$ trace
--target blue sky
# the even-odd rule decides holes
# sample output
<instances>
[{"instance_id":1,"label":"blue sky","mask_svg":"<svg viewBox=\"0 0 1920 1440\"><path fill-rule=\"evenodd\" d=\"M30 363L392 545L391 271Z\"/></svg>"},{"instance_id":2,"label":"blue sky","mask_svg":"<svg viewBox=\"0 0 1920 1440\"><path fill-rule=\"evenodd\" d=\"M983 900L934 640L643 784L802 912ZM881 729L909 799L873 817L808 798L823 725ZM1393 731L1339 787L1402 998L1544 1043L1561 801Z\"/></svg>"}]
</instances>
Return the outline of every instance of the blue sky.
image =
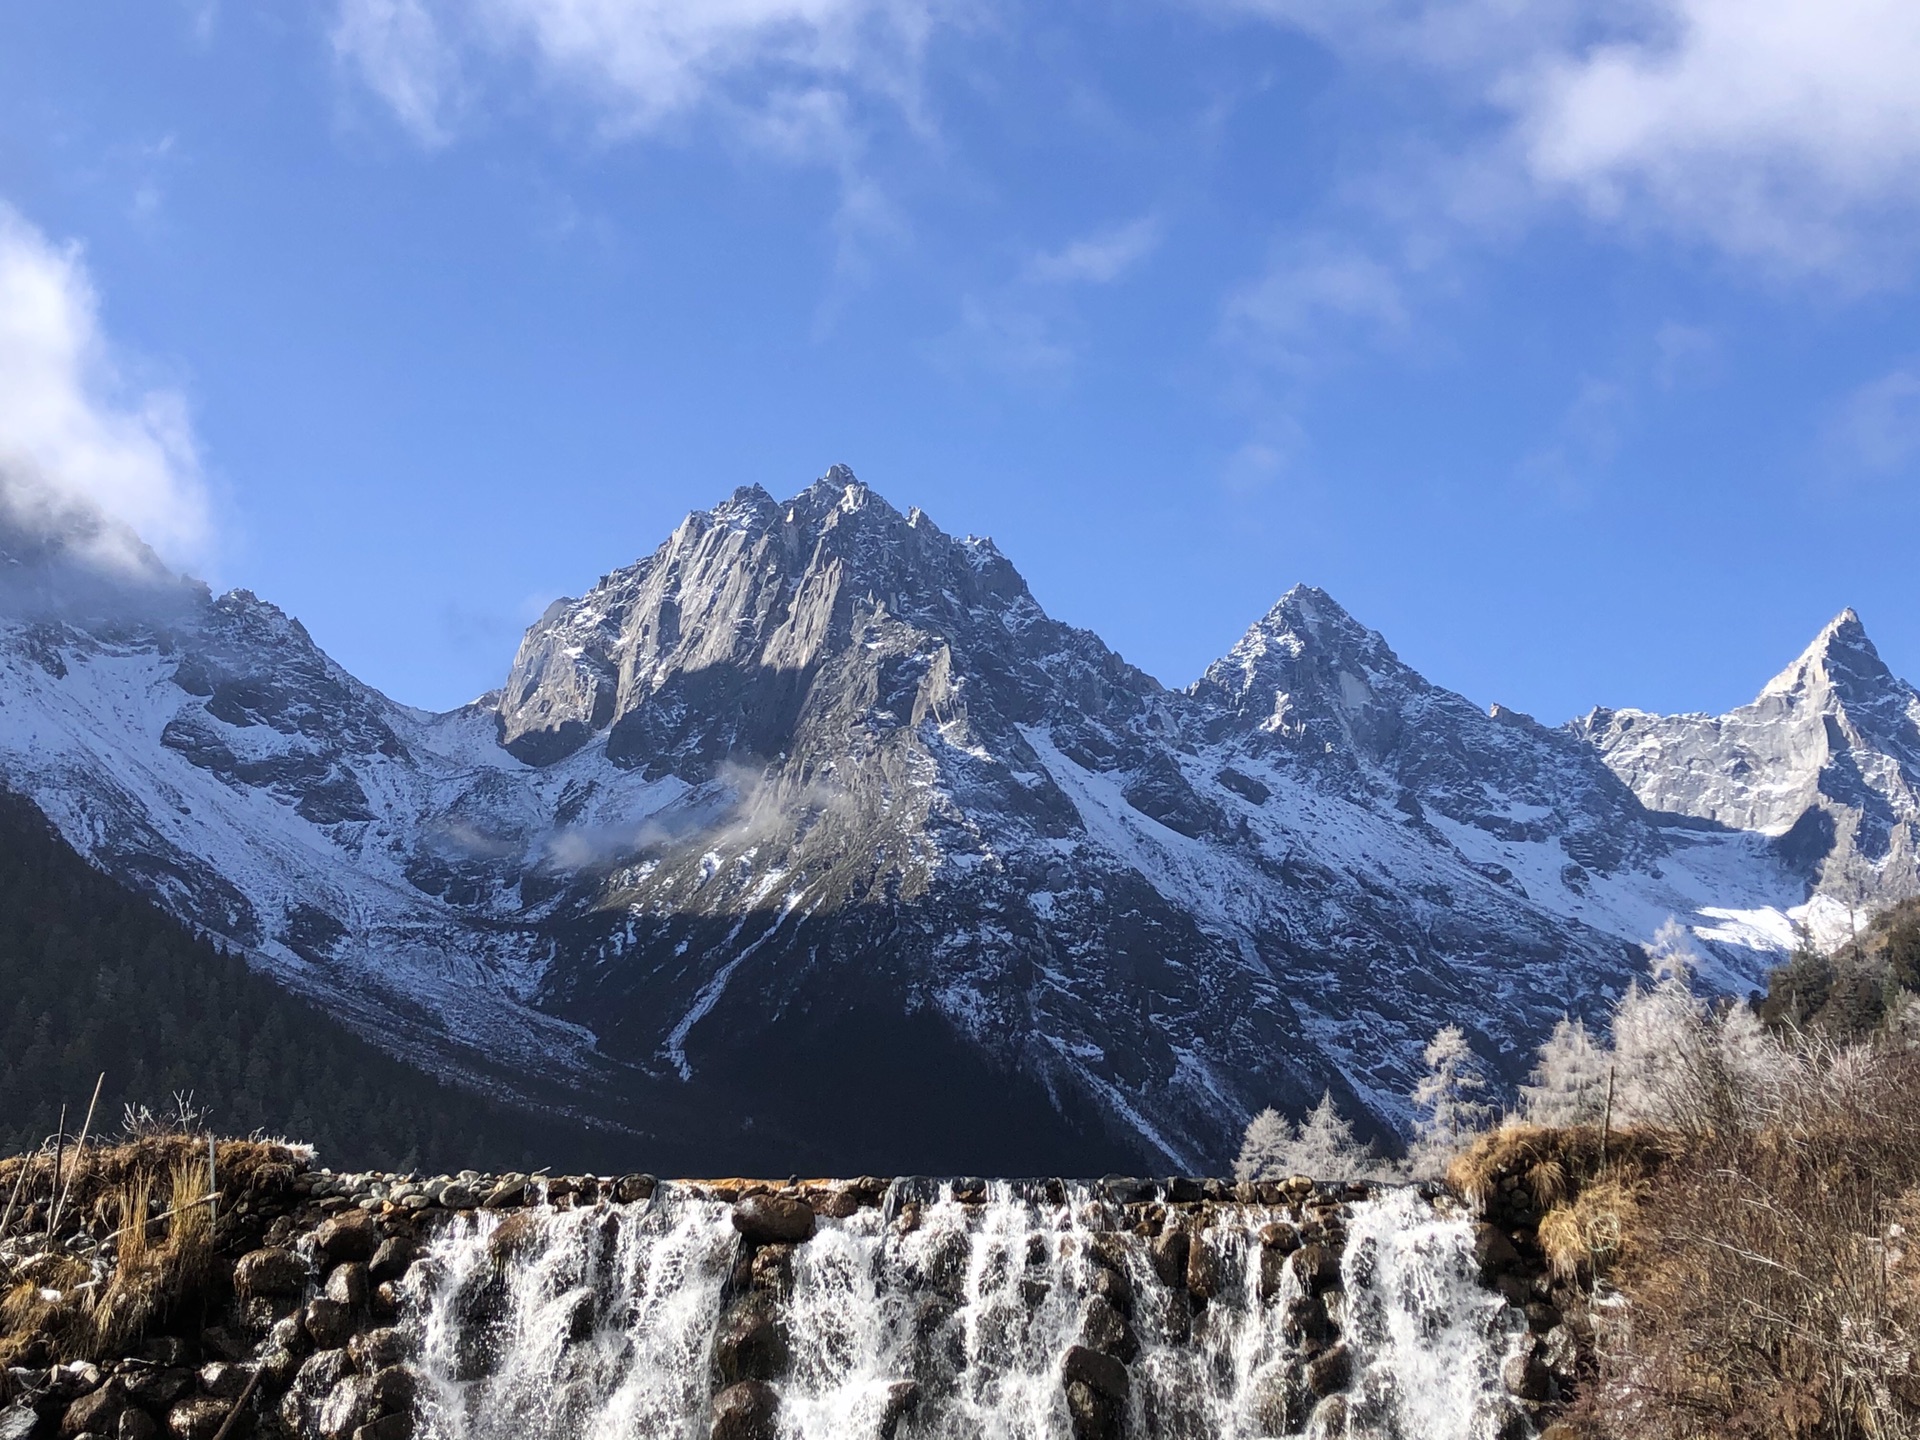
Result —
<instances>
[{"instance_id":1,"label":"blue sky","mask_svg":"<svg viewBox=\"0 0 1920 1440\"><path fill-rule=\"evenodd\" d=\"M404 701L444 707L500 683L520 631L546 602L655 547L682 515L752 481L789 494L836 461L951 530L994 535L1054 615L1088 626L1168 684L1185 684L1296 579L1323 585L1438 683L1557 722L1596 703L1720 710L1747 699L1837 610L1854 604L1897 671L1920 677L1913 557L1920 465L1920 9L1906 0L1108 0L470 0L336 0L300 7L213 0L17 0L0 12L0 460L122 512L174 560L282 603L346 666Z\"/></svg>"}]
</instances>

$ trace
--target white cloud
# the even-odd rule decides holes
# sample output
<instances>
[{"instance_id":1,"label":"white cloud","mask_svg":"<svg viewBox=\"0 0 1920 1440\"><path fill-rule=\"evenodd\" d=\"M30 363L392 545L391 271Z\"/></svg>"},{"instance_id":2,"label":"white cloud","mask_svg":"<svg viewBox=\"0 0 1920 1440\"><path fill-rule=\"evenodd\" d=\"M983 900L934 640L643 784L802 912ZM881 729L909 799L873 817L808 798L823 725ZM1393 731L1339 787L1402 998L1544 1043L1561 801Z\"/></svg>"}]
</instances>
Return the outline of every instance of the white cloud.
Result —
<instances>
[{"instance_id":1,"label":"white cloud","mask_svg":"<svg viewBox=\"0 0 1920 1440\"><path fill-rule=\"evenodd\" d=\"M1229 329L1260 348L1277 344L1284 357L1299 360L1332 348L1356 325L1379 335L1400 332L1407 324L1407 310L1399 271L1362 251L1325 237L1287 243L1271 262L1265 274L1228 301Z\"/></svg>"},{"instance_id":2,"label":"white cloud","mask_svg":"<svg viewBox=\"0 0 1920 1440\"><path fill-rule=\"evenodd\" d=\"M208 501L185 404L179 394L165 389L129 390L100 327L97 296L76 246L57 246L10 207L0 201L0 479L0 496L20 520L31 521L80 504L122 521L170 558L185 560L202 553L208 537Z\"/></svg>"},{"instance_id":3,"label":"white cloud","mask_svg":"<svg viewBox=\"0 0 1920 1440\"><path fill-rule=\"evenodd\" d=\"M1533 74L1510 81L1530 171L1544 182L1569 186L1597 213L1610 216L1642 210L1677 228L1705 236L1730 251L1794 269L1829 269L1848 264L1889 208L1910 211L1920 199L1920 5L1900 0L1664 0L1642 36L1594 47L1584 53L1542 56Z\"/></svg>"},{"instance_id":4,"label":"white cloud","mask_svg":"<svg viewBox=\"0 0 1920 1440\"><path fill-rule=\"evenodd\" d=\"M1903 470L1920 458L1920 371L1902 367L1860 388L1844 403L1836 430L1848 464L1877 474L1889 474Z\"/></svg>"},{"instance_id":5,"label":"white cloud","mask_svg":"<svg viewBox=\"0 0 1920 1440\"><path fill-rule=\"evenodd\" d=\"M613 133L641 132L709 103L768 117L777 130L797 95L858 89L910 100L918 61L941 0L468 0L340 0L334 34L336 51L417 137L430 144L444 140L454 125L467 69L481 56L529 62L541 79L587 101Z\"/></svg>"},{"instance_id":6,"label":"white cloud","mask_svg":"<svg viewBox=\"0 0 1920 1440\"><path fill-rule=\"evenodd\" d=\"M332 37L336 53L354 67L367 87L392 110L397 120L424 145L445 143L456 90L457 57L424 0L342 0Z\"/></svg>"},{"instance_id":7,"label":"white cloud","mask_svg":"<svg viewBox=\"0 0 1920 1440\"><path fill-rule=\"evenodd\" d=\"M1891 262L1910 258L1912 222L1920 212L1920 10L1911 0L1627 0L1601 7L1560 0L1221 0L1231 8L1266 15L1311 33L1357 62L1420 69L1439 82L1462 114L1487 113L1496 123L1489 149L1540 197L1571 199L1602 221L1675 232L1777 271L1882 278Z\"/></svg>"},{"instance_id":8,"label":"white cloud","mask_svg":"<svg viewBox=\"0 0 1920 1440\"><path fill-rule=\"evenodd\" d=\"M1162 242L1162 227L1157 217L1149 216L1072 242L1059 250L1036 255L1028 264L1027 277L1035 282L1055 284L1111 284L1150 256Z\"/></svg>"}]
</instances>

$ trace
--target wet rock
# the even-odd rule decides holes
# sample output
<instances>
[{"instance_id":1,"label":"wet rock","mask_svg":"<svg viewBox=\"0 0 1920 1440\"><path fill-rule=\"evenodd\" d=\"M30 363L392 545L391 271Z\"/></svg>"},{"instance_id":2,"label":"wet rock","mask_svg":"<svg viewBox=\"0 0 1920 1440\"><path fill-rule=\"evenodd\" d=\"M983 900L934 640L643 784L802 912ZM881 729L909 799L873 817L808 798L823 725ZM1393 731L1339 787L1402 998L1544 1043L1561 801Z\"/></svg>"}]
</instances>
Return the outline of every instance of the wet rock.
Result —
<instances>
[{"instance_id":1,"label":"wet rock","mask_svg":"<svg viewBox=\"0 0 1920 1440\"><path fill-rule=\"evenodd\" d=\"M1129 1322L1110 1301L1097 1294L1088 1299L1082 1321L1081 1334L1087 1346L1125 1362L1131 1362L1139 1354L1139 1343Z\"/></svg>"},{"instance_id":2,"label":"wet rock","mask_svg":"<svg viewBox=\"0 0 1920 1440\"><path fill-rule=\"evenodd\" d=\"M287 1349L303 1356L310 1347L304 1331L302 1314L296 1314L276 1322L269 1331L268 1344Z\"/></svg>"},{"instance_id":3,"label":"wet rock","mask_svg":"<svg viewBox=\"0 0 1920 1440\"><path fill-rule=\"evenodd\" d=\"M1064 1388L1073 1440L1114 1440L1119 1435L1123 1412L1121 1403L1076 1379L1066 1381Z\"/></svg>"},{"instance_id":4,"label":"wet rock","mask_svg":"<svg viewBox=\"0 0 1920 1440\"><path fill-rule=\"evenodd\" d=\"M784 1243L795 1244L804 1242L814 1234L816 1219L812 1208L800 1199L775 1195L752 1195L735 1202L732 1213L732 1225L748 1242L756 1244Z\"/></svg>"},{"instance_id":5,"label":"wet rock","mask_svg":"<svg viewBox=\"0 0 1920 1440\"><path fill-rule=\"evenodd\" d=\"M179 1401L170 1408L167 1415L167 1432L177 1440L213 1440L232 1408L232 1402L204 1396L194 1396Z\"/></svg>"},{"instance_id":6,"label":"wet rock","mask_svg":"<svg viewBox=\"0 0 1920 1440\"><path fill-rule=\"evenodd\" d=\"M1154 1199L1154 1186L1151 1181L1137 1178L1112 1174L1103 1178L1100 1185L1106 1196L1115 1203L1126 1205L1144 1203Z\"/></svg>"},{"instance_id":7,"label":"wet rock","mask_svg":"<svg viewBox=\"0 0 1920 1440\"><path fill-rule=\"evenodd\" d=\"M1196 1231L1189 1242L1186 1272L1186 1283L1189 1293L1200 1300L1210 1299L1218 1293L1225 1279L1225 1266L1220 1242L1205 1231Z\"/></svg>"},{"instance_id":8,"label":"wet rock","mask_svg":"<svg viewBox=\"0 0 1920 1440\"><path fill-rule=\"evenodd\" d=\"M62 1401L70 1400L99 1388L106 1378L98 1366L83 1361L53 1366L48 1376L47 1387L51 1398Z\"/></svg>"},{"instance_id":9,"label":"wet rock","mask_svg":"<svg viewBox=\"0 0 1920 1440\"><path fill-rule=\"evenodd\" d=\"M303 1331L315 1348L324 1350L337 1349L345 1345L353 1329L351 1313L346 1306L326 1297L318 1297L306 1305L301 1318Z\"/></svg>"},{"instance_id":10,"label":"wet rock","mask_svg":"<svg viewBox=\"0 0 1920 1440\"><path fill-rule=\"evenodd\" d=\"M374 1418L371 1413L371 1381L368 1376L348 1375L336 1385L312 1413L313 1427L321 1440L352 1440L354 1432Z\"/></svg>"},{"instance_id":11,"label":"wet rock","mask_svg":"<svg viewBox=\"0 0 1920 1440\"><path fill-rule=\"evenodd\" d=\"M614 1186L614 1198L618 1203L631 1204L650 1199L657 1189L658 1181L650 1174L630 1174L619 1179Z\"/></svg>"},{"instance_id":12,"label":"wet rock","mask_svg":"<svg viewBox=\"0 0 1920 1440\"><path fill-rule=\"evenodd\" d=\"M1165 1183L1165 1195L1169 1203L1184 1204L1199 1203L1204 1195L1202 1184L1199 1180L1189 1177L1170 1177Z\"/></svg>"},{"instance_id":13,"label":"wet rock","mask_svg":"<svg viewBox=\"0 0 1920 1440\"><path fill-rule=\"evenodd\" d=\"M1507 1357L1502 1366L1502 1380L1508 1392L1517 1398L1530 1401L1541 1401L1549 1398L1552 1387L1551 1377L1544 1363L1529 1350L1516 1353Z\"/></svg>"},{"instance_id":14,"label":"wet rock","mask_svg":"<svg viewBox=\"0 0 1920 1440\"><path fill-rule=\"evenodd\" d=\"M770 1385L759 1381L747 1381L727 1387L715 1396L712 1409L711 1440L777 1440L778 1397Z\"/></svg>"},{"instance_id":15,"label":"wet rock","mask_svg":"<svg viewBox=\"0 0 1920 1440\"><path fill-rule=\"evenodd\" d=\"M781 1296L790 1293L793 1282L793 1246L784 1244L761 1246L752 1258L749 1275L751 1286Z\"/></svg>"},{"instance_id":16,"label":"wet rock","mask_svg":"<svg viewBox=\"0 0 1920 1440\"><path fill-rule=\"evenodd\" d=\"M394 1236L383 1241L368 1264L367 1275L370 1282L376 1285L401 1279L417 1257L418 1249L412 1240L403 1236Z\"/></svg>"},{"instance_id":17,"label":"wet rock","mask_svg":"<svg viewBox=\"0 0 1920 1440\"><path fill-rule=\"evenodd\" d=\"M296 1434L307 1435L312 1418L327 1396L354 1372L351 1359L343 1349L319 1350L302 1363L279 1407L279 1417Z\"/></svg>"},{"instance_id":18,"label":"wet rock","mask_svg":"<svg viewBox=\"0 0 1920 1440\"><path fill-rule=\"evenodd\" d=\"M1340 1269L1338 1256L1326 1246L1316 1243L1305 1245L1288 1257L1287 1264L1303 1291L1315 1293L1335 1283L1339 1279Z\"/></svg>"},{"instance_id":19,"label":"wet rock","mask_svg":"<svg viewBox=\"0 0 1920 1440\"><path fill-rule=\"evenodd\" d=\"M112 1432L113 1440L157 1440L161 1432L158 1424L146 1411L130 1405L120 1415Z\"/></svg>"},{"instance_id":20,"label":"wet rock","mask_svg":"<svg viewBox=\"0 0 1920 1440\"><path fill-rule=\"evenodd\" d=\"M714 1365L724 1385L731 1385L745 1381L770 1381L785 1372L790 1357L787 1336L763 1296L754 1296L752 1302L738 1306L724 1316L716 1330L713 1351Z\"/></svg>"},{"instance_id":21,"label":"wet rock","mask_svg":"<svg viewBox=\"0 0 1920 1440\"><path fill-rule=\"evenodd\" d=\"M1098 1265L1094 1270L1090 1280L1090 1289L1093 1294L1103 1299L1123 1316L1131 1318L1134 1295L1131 1282L1125 1271Z\"/></svg>"},{"instance_id":22,"label":"wet rock","mask_svg":"<svg viewBox=\"0 0 1920 1440\"><path fill-rule=\"evenodd\" d=\"M324 1290L325 1298L347 1309L358 1309L366 1304L369 1294L368 1267L365 1263L355 1261L338 1264L328 1276Z\"/></svg>"},{"instance_id":23,"label":"wet rock","mask_svg":"<svg viewBox=\"0 0 1920 1440\"><path fill-rule=\"evenodd\" d=\"M382 1238L376 1223L367 1214L348 1214L324 1222L314 1233L314 1248L329 1266L350 1262L367 1262L376 1253Z\"/></svg>"},{"instance_id":24,"label":"wet rock","mask_svg":"<svg viewBox=\"0 0 1920 1440\"><path fill-rule=\"evenodd\" d=\"M814 1207L818 1216L836 1219L846 1219L857 1213L862 1206L861 1195L851 1187L840 1187L832 1190L818 1200Z\"/></svg>"},{"instance_id":25,"label":"wet rock","mask_svg":"<svg viewBox=\"0 0 1920 1440\"><path fill-rule=\"evenodd\" d=\"M1249 1409L1258 1434L1274 1436L1296 1436L1303 1427L1313 1398L1307 1389L1299 1365L1285 1367L1273 1366L1263 1368L1254 1378L1249 1397Z\"/></svg>"},{"instance_id":26,"label":"wet rock","mask_svg":"<svg viewBox=\"0 0 1920 1440\"><path fill-rule=\"evenodd\" d=\"M1351 1380L1352 1360L1350 1351L1344 1343L1335 1345L1306 1364L1303 1376L1308 1389L1316 1396L1324 1397L1345 1389Z\"/></svg>"},{"instance_id":27,"label":"wet rock","mask_svg":"<svg viewBox=\"0 0 1920 1440\"><path fill-rule=\"evenodd\" d=\"M908 1253L906 1260L907 1283L914 1289L927 1290L957 1299L964 1295L971 1255L967 1237L958 1231L939 1230L926 1233L924 1242Z\"/></svg>"},{"instance_id":28,"label":"wet rock","mask_svg":"<svg viewBox=\"0 0 1920 1440\"><path fill-rule=\"evenodd\" d=\"M135 1349L133 1357L154 1365L166 1367L186 1367L194 1359L191 1344L183 1337L167 1335L151 1337Z\"/></svg>"},{"instance_id":29,"label":"wet rock","mask_svg":"<svg viewBox=\"0 0 1920 1440\"><path fill-rule=\"evenodd\" d=\"M1288 1301L1282 1320L1282 1334L1290 1342L1305 1349L1317 1349L1331 1339L1332 1328L1322 1300L1310 1294L1295 1295Z\"/></svg>"},{"instance_id":30,"label":"wet rock","mask_svg":"<svg viewBox=\"0 0 1920 1440\"><path fill-rule=\"evenodd\" d=\"M192 1388L195 1382L192 1372L181 1368L159 1368L151 1370L134 1371L122 1378L129 1399L140 1405L155 1410L164 1410Z\"/></svg>"},{"instance_id":31,"label":"wet rock","mask_svg":"<svg viewBox=\"0 0 1920 1440\"><path fill-rule=\"evenodd\" d=\"M1260 1242L1265 1249L1289 1253L1299 1248L1302 1242L1298 1227L1287 1221L1274 1221L1263 1225L1259 1232Z\"/></svg>"},{"instance_id":32,"label":"wet rock","mask_svg":"<svg viewBox=\"0 0 1920 1440\"><path fill-rule=\"evenodd\" d=\"M880 1440L893 1440L902 1420L917 1410L921 1396L921 1388L916 1381L895 1381L889 1385L885 1407L881 1418L879 1430Z\"/></svg>"},{"instance_id":33,"label":"wet rock","mask_svg":"<svg viewBox=\"0 0 1920 1440\"><path fill-rule=\"evenodd\" d=\"M1081 1381L1095 1391L1116 1401L1125 1402L1130 1392L1130 1379L1126 1367L1118 1360L1082 1345L1074 1345L1069 1348L1062 1362L1063 1379L1068 1382Z\"/></svg>"},{"instance_id":34,"label":"wet rock","mask_svg":"<svg viewBox=\"0 0 1920 1440\"><path fill-rule=\"evenodd\" d=\"M214 1358L227 1361L231 1363L240 1361L249 1355L252 1347L250 1343L224 1326L212 1326L201 1331L200 1346L203 1353Z\"/></svg>"},{"instance_id":35,"label":"wet rock","mask_svg":"<svg viewBox=\"0 0 1920 1440\"><path fill-rule=\"evenodd\" d=\"M374 1419L353 1432L352 1440L412 1440L415 1429L414 1416L408 1412L397 1412Z\"/></svg>"},{"instance_id":36,"label":"wet rock","mask_svg":"<svg viewBox=\"0 0 1920 1440\"><path fill-rule=\"evenodd\" d=\"M1332 1395L1320 1401L1313 1411L1306 1433L1310 1440L1345 1440L1348 1435L1349 1404L1343 1395Z\"/></svg>"},{"instance_id":37,"label":"wet rock","mask_svg":"<svg viewBox=\"0 0 1920 1440\"><path fill-rule=\"evenodd\" d=\"M487 1193L481 1203L482 1208L491 1209L515 1208L523 1204L527 1196L526 1177L518 1176L505 1177Z\"/></svg>"},{"instance_id":38,"label":"wet rock","mask_svg":"<svg viewBox=\"0 0 1920 1440\"><path fill-rule=\"evenodd\" d=\"M1550 1373L1563 1380L1572 1378L1577 1369L1579 1353L1577 1340L1570 1328L1562 1323L1547 1331L1540 1339L1540 1356Z\"/></svg>"},{"instance_id":39,"label":"wet rock","mask_svg":"<svg viewBox=\"0 0 1920 1440\"><path fill-rule=\"evenodd\" d=\"M246 1388L252 1377L252 1368L221 1362L212 1362L202 1368L199 1374L200 1387L207 1393L217 1398L228 1400L237 1399Z\"/></svg>"},{"instance_id":40,"label":"wet rock","mask_svg":"<svg viewBox=\"0 0 1920 1440\"><path fill-rule=\"evenodd\" d=\"M411 1355L411 1343L403 1333L391 1327L383 1327L364 1332L353 1337L348 1343L348 1353L354 1366L365 1375L405 1361Z\"/></svg>"},{"instance_id":41,"label":"wet rock","mask_svg":"<svg viewBox=\"0 0 1920 1440\"><path fill-rule=\"evenodd\" d=\"M1483 1276L1489 1277L1517 1270L1522 1266L1520 1256L1507 1235L1497 1227L1483 1221L1474 1224L1474 1255Z\"/></svg>"},{"instance_id":42,"label":"wet rock","mask_svg":"<svg viewBox=\"0 0 1920 1440\"><path fill-rule=\"evenodd\" d=\"M59 1428L61 1436L70 1438L85 1433L104 1436L112 1432L121 1414L129 1405L129 1398L122 1381L115 1377L68 1406Z\"/></svg>"},{"instance_id":43,"label":"wet rock","mask_svg":"<svg viewBox=\"0 0 1920 1440\"><path fill-rule=\"evenodd\" d=\"M1125 1366L1113 1357L1077 1344L1068 1350L1062 1365L1062 1376L1074 1440L1110 1440L1118 1434L1127 1403L1130 1381Z\"/></svg>"},{"instance_id":44,"label":"wet rock","mask_svg":"<svg viewBox=\"0 0 1920 1440\"><path fill-rule=\"evenodd\" d=\"M389 1415L412 1411L420 1391L420 1375L411 1365L402 1364L387 1367L378 1371L371 1377L369 1387L369 1400L375 1415Z\"/></svg>"},{"instance_id":45,"label":"wet rock","mask_svg":"<svg viewBox=\"0 0 1920 1440\"><path fill-rule=\"evenodd\" d=\"M1161 1284L1171 1289L1184 1287L1188 1267L1190 1244L1190 1236L1183 1227L1171 1227L1153 1240L1149 1247L1149 1259L1155 1273Z\"/></svg>"},{"instance_id":46,"label":"wet rock","mask_svg":"<svg viewBox=\"0 0 1920 1440\"><path fill-rule=\"evenodd\" d=\"M271 1343L260 1355L258 1362L264 1381L276 1389L285 1387L297 1372L301 1361L301 1353L285 1346Z\"/></svg>"},{"instance_id":47,"label":"wet rock","mask_svg":"<svg viewBox=\"0 0 1920 1440\"><path fill-rule=\"evenodd\" d=\"M234 1289L242 1298L294 1295L304 1292L309 1280L308 1265L298 1256L284 1248L262 1248L246 1253L235 1265L233 1276Z\"/></svg>"}]
</instances>

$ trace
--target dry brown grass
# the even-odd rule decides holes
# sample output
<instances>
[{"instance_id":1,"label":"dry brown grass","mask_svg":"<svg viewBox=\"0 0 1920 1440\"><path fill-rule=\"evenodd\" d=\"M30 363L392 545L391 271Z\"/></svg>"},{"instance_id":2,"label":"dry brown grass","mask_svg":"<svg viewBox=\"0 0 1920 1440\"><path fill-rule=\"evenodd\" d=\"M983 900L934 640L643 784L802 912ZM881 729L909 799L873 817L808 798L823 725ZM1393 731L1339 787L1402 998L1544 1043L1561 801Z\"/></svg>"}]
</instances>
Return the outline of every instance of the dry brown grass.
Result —
<instances>
[{"instance_id":1,"label":"dry brown grass","mask_svg":"<svg viewBox=\"0 0 1920 1440\"><path fill-rule=\"evenodd\" d=\"M0 1365L33 1353L64 1358L100 1358L120 1352L175 1308L202 1290L212 1272L218 1229L216 1210L229 1208L239 1197L281 1190L302 1163L289 1147L256 1141L221 1141L216 1150L219 1196L210 1193L206 1138L172 1134L88 1150L64 1160L61 1186L68 1196L58 1236L44 1234L53 1197L53 1157L39 1153L0 1162L0 1193L23 1196L0 1242Z\"/></svg>"},{"instance_id":2,"label":"dry brown grass","mask_svg":"<svg viewBox=\"0 0 1920 1440\"><path fill-rule=\"evenodd\" d=\"M1597 1126L1553 1128L1520 1123L1509 1125L1483 1135L1451 1162L1447 1175L1448 1183L1477 1206L1486 1208L1508 1177L1517 1177L1539 1211L1550 1211L1606 1175L1645 1176L1657 1170L1671 1148L1668 1139L1650 1132L1614 1130L1605 1137Z\"/></svg>"}]
</instances>

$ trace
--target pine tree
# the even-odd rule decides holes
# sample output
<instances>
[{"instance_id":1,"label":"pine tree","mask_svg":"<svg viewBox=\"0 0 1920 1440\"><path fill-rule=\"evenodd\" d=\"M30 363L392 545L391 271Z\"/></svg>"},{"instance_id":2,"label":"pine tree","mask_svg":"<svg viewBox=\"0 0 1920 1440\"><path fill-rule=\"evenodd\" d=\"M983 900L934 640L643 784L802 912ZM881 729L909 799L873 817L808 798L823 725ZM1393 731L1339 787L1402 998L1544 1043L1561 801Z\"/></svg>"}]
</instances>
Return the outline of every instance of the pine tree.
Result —
<instances>
[{"instance_id":1,"label":"pine tree","mask_svg":"<svg viewBox=\"0 0 1920 1440\"><path fill-rule=\"evenodd\" d=\"M1605 1108L1608 1076L1612 1058L1604 1046L1595 1043L1582 1020L1563 1017L1538 1053L1538 1060L1527 1085L1520 1086L1521 1114L1531 1124L1560 1127L1600 1123Z\"/></svg>"},{"instance_id":2,"label":"pine tree","mask_svg":"<svg viewBox=\"0 0 1920 1440\"><path fill-rule=\"evenodd\" d=\"M1296 1172L1287 1168L1295 1143L1293 1123L1270 1106L1256 1114L1249 1123L1244 1134L1242 1148L1233 1168L1235 1178L1242 1181L1285 1178Z\"/></svg>"},{"instance_id":3,"label":"pine tree","mask_svg":"<svg viewBox=\"0 0 1920 1440\"><path fill-rule=\"evenodd\" d=\"M1413 1104L1428 1113L1419 1124L1414 1156L1417 1169L1430 1172L1443 1168L1447 1158L1460 1149L1467 1138L1483 1129L1492 1116L1491 1107L1475 1098L1486 1086L1486 1080L1461 1028L1450 1024L1438 1031L1423 1053L1428 1072L1412 1091Z\"/></svg>"},{"instance_id":4,"label":"pine tree","mask_svg":"<svg viewBox=\"0 0 1920 1440\"><path fill-rule=\"evenodd\" d=\"M1355 1179L1370 1174L1375 1165L1370 1150L1356 1141L1351 1125L1338 1114L1329 1090L1323 1092L1323 1098L1302 1122L1290 1157L1293 1172L1323 1179Z\"/></svg>"}]
</instances>

